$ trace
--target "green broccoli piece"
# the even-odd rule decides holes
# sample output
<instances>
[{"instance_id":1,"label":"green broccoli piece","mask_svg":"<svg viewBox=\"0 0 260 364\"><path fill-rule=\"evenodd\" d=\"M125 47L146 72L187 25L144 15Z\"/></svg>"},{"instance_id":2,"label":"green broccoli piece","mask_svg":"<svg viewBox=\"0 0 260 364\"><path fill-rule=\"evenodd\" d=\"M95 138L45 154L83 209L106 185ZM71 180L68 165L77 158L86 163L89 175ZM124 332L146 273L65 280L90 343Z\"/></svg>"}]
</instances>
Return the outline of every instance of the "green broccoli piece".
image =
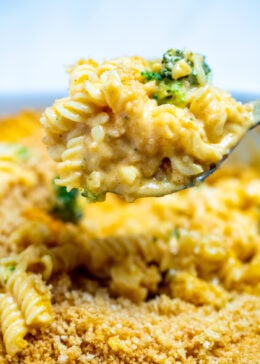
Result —
<instances>
[{"instance_id":1,"label":"green broccoli piece","mask_svg":"<svg viewBox=\"0 0 260 364\"><path fill-rule=\"evenodd\" d=\"M142 71L141 74L145 79L146 81L157 80L162 80L162 75L161 77L160 73L147 71Z\"/></svg>"},{"instance_id":2,"label":"green broccoli piece","mask_svg":"<svg viewBox=\"0 0 260 364\"><path fill-rule=\"evenodd\" d=\"M78 194L78 189L72 189L71 191L67 191L66 187L53 184L54 188L54 201L53 205L51 209L51 214L55 217L63 221L75 223L79 221L82 216L82 212L78 204L77 198Z\"/></svg>"},{"instance_id":3,"label":"green broccoli piece","mask_svg":"<svg viewBox=\"0 0 260 364\"><path fill-rule=\"evenodd\" d=\"M185 58L183 51L171 49L169 50L163 54L162 63L161 61L162 65L161 73L163 78L167 78L171 80L172 80L172 69L175 63L180 60Z\"/></svg>"},{"instance_id":4,"label":"green broccoli piece","mask_svg":"<svg viewBox=\"0 0 260 364\"><path fill-rule=\"evenodd\" d=\"M163 54L161 72L162 78L167 78L173 81L172 74L172 70L174 66L178 61L182 60L186 62L190 66L191 70L191 74L180 78L184 81L188 81L192 85L199 85L197 78L197 73L194 62L194 56L198 56L198 54L195 54L189 51L186 51L171 49ZM203 70L206 77L210 74L211 70L205 60L205 56L201 56L201 66Z\"/></svg>"},{"instance_id":5,"label":"green broccoli piece","mask_svg":"<svg viewBox=\"0 0 260 364\"><path fill-rule=\"evenodd\" d=\"M157 101L159 105L167 103L174 104L180 107L184 107L186 104L186 91L181 81L173 82L172 82L168 80L164 80L158 84L158 90L154 96Z\"/></svg>"},{"instance_id":6,"label":"green broccoli piece","mask_svg":"<svg viewBox=\"0 0 260 364\"><path fill-rule=\"evenodd\" d=\"M142 71L141 74L144 78L145 82L155 80L157 88L155 93L151 96L157 101L159 105L167 103L175 105L179 107L185 107L187 103L187 91L192 87L201 85L198 79L198 71L195 66L195 62L198 68L198 63L201 64L200 71L204 72L205 77L202 79L208 80L211 70L207 64L204 56L198 55L188 51L176 49L170 49L164 53L161 62L161 68L159 72L146 71ZM180 61L184 61L188 69L188 74L177 79L173 77L173 71L175 64Z\"/></svg>"}]
</instances>

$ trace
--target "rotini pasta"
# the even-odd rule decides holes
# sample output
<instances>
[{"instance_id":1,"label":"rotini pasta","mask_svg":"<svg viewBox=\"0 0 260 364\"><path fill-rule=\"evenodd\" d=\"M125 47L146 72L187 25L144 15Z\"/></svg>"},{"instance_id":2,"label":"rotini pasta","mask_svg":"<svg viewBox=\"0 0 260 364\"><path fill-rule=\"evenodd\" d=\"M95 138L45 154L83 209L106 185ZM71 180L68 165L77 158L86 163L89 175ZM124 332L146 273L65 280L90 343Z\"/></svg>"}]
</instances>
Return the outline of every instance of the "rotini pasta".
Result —
<instances>
[{"instance_id":1,"label":"rotini pasta","mask_svg":"<svg viewBox=\"0 0 260 364\"><path fill-rule=\"evenodd\" d=\"M148 265L144 263L141 259L137 259L130 256L119 263L115 264L111 267L111 276L110 289L113 294L125 296L129 298L133 301L139 303L143 301L147 298L148 294L154 294L158 289L158 285L162 278L161 273L156 265Z\"/></svg>"},{"instance_id":2,"label":"rotini pasta","mask_svg":"<svg viewBox=\"0 0 260 364\"><path fill-rule=\"evenodd\" d=\"M62 161L59 165L58 171L59 175L63 177L56 180L57 185L63 186L64 185L71 189L75 187L77 188L80 187L80 184L82 176L82 160L84 157L84 137L82 135L74 137L68 140L66 150L62 154ZM69 174L72 168L74 171L73 175Z\"/></svg>"},{"instance_id":3,"label":"rotini pasta","mask_svg":"<svg viewBox=\"0 0 260 364\"><path fill-rule=\"evenodd\" d=\"M203 57L188 51L168 50L160 61L149 62L139 57L120 58L98 64L91 60L80 60L76 66L70 68L70 97L56 101L53 106L47 109L41 118L41 122L47 133L45 140L51 157L58 162L58 173L60 177L57 183L70 189L80 187L85 197L91 201L103 201L107 192L113 192L131 200L143 196L158 196L182 189L195 182L196 178L216 164L227 154L245 132L254 123L253 105L247 104L243 105L237 102L227 93L216 88L209 84L210 70Z\"/></svg>"},{"instance_id":4,"label":"rotini pasta","mask_svg":"<svg viewBox=\"0 0 260 364\"><path fill-rule=\"evenodd\" d=\"M0 278L2 286L5 287L6 292L0 295L0 312L3 337L8 354L12 356L21 350L26 344L24 337L27 332L36 327L43 327L50 324L53 318L53 314L50 299L50 293L47 287L38 275L25 272L26 266L19 255L14 255L7 258L3 258L0 263ZM24 258L24 251L22 254ZM27 258L27 264L29 263Z\"/></svg>"},{"instance_id":5,"label":"rotini pasta","mask_svg":"<svg viewBox=\"0 0 260 364\"><path fill-rule=\"evenodd\" d=\"M87 249L89 252L89 258L87 262L87 268L93 273L98 276L103 277L109 276L112 267L122 261L129 256L139 256L147 263L154 261L154 262L158 262L162 256L163 250L162 246L165 242L161 239L158 239L156 244L153 236L136 235L122 236L122 235L115 236L96 239L90 239L87 243Z\"/></svg>"},{"instance_id":6,"label":"rotini pasta","mask_svg":"<svg viewBox=\"0 0 260 364\"><path fill-rule=\"evenodd\" d=\"M10 356L14 356L18 352L22 350L26 345L26 340L25 342L24 337L28 331L28 328L20 311L15 301L10 293L6 293L4 294L0 294L0 306L1 328L7 352Z\"/></svg>"},{"instance_id":7,"label":"rotini pasta","mask_svg":"<svg viewBox=\"0 0 260 364\"><path fill-rule=\"evenodd\" d=\"M38 275L24 272L16 268L16 270L12 273L7 281L6 285L7 289L11 292L24 317L26 324L32 327L39 327L47 325L52 321L53 315L50 300L50 293L47 287Z\"/></svg>"},{"instance_id":8,"label":"rotini pasta","mask_svg":"<svg viewBox=\"0 0 260 364\"><path fill-rule=\"evenodd\" d=\"M84 255L84 250L72 245L73 244L66 244L66 245L55 247L49 250L49 254L51 258L53 267L53 273L57 273L65 271L65 272L69 272L73 270L83 264L83 261L85 264L86 256L86 252Z\"/></svg>"}]
</instances>

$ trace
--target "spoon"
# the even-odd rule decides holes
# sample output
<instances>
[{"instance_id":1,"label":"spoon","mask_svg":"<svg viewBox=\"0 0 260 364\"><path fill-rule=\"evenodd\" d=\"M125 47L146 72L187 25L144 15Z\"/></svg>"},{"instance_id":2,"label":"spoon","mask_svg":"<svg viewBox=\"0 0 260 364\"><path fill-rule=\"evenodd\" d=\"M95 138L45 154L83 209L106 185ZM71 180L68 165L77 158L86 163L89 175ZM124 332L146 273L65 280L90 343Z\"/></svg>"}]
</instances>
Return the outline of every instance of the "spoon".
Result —
<instances>
[{"instance_id":1,"label":"spoon","mask_svg":"<svg viewBox=\"0 0 260 364\"><path fill-rule=\"evenodd\" d=\"M188 184L179 186L177 188L169 182L159 183L155 181L154 182L150 182L142 186L137 193L138 197L147 197L151 196L158 197L180 191L200 184L219 168L222 164L230 155L233 151L240 143L246 134L251 130L260 125L260 100L249 103L253 105L254 115L254 120L255 120L254 124L250 126L241 139L239 139L237 143L227 152L217 164L213 164L209 169L194 177Z\"/></svg>"},{"instance_id":2,"label":"spoon","mask_svg":"<svg viewBox=\"0 0 260 364\"><path fill-rule=\"evenodd\" d=\"M254 111L255 117L254 115L255 122L245 133L243 137L235 144L235 146L230 149L227 154L223 156L221 160L215 165L210 168L209 170L204 172L195 178L191 185L192 186L202 182L220 167L222 163L226 160L233 151L240 143L246 134L251 130L260 125L260 100L251 103L254 105Z\"/></svg>"}]
</instances>

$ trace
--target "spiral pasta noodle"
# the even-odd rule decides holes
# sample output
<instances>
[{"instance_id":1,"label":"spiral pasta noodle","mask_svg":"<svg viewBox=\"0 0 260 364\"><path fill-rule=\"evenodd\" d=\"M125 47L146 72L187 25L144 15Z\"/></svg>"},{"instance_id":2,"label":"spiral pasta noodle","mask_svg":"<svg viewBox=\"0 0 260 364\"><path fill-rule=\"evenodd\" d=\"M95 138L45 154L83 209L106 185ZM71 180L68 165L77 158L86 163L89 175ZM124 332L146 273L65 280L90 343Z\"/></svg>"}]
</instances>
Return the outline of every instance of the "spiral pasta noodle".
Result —
<instances>
[{"instance_id":1,"label":"spiral pasta noodle","mask_svg":"<svg viewBox=\"0 0 260 364\"><path fill-rule=\"evenodd\" d=\"M7 352L11 356L22 350L26 345L26 340L25 342L24 337L28 331L28 328L20 311L17 304L10 293L0 293L0 306L1 328Z\"/></svg>"},{"instance_id":2,"label":"spiral pasta noodle","mask_svg":"<svg viewBox=\"0 0 260 364\"><path fill-rule=\"evenodd\" d=\"M20 274L21 280L26 276L19 273L24 273L31 272L39 274L47 281L53 274L63 272L70 272L84 263L86 259L86 254L82 248L80 248L73 244L65 243L65 244L56 246L48 249L45 245L31 245L29 246L19 254L15 254L7 259L6 258L0 259L0 272L2 283L3 285L8 281L12 288L12 286ZM16 270L17 275L14 275L9 268ZM12 280L9 282L9 278L12 274Z\"/></svg>"},{"instance_id":3,"label":"spiral pasta noodle","mask_svg":"<svg viewBox=\"0 0 260 364\"><path fill-rule=\"evenodd\" d=\"M159 254L162 252L160 245L155 243L153 236L137 235L131 235L127 236L121 235L123 236L114 236L90 240L88 242L89 259L87 261L87 268L93 273L98 276L105 276L110 275L111 267L125 258L131 256L139 255L145 262L156 261L161 258Z\"/></svg>"},{"instance_id":4,"label":"spiral pasta noodle","mask_svg":"<svg viewBox=\"0 0 260 364\"><path fill-rule=\"evenodd\" d=\"M85 259L85 255L83 250L71 244L66 244L62 246L58 246L51 249L47 252L50 256L52 261L53 269L53 275L54 273L63 272L61 271L69 272L82 265Z\"/></svg>"},{"instance_id":5,"label":"spiral pasta noodle","mask_svg":"<svg viewBox=\"0 0 260 364\"><path fill-rule=\"evenodd\" d=\"M59 175L63 177L56 180L57 185L61 186L66 185L70 189L76 187L80 187L82 179L82 172L83 174L82 165L82 160L84 156L84 136L80 135L75 137L68 140L66 150L62 153L61 157L62 161L59 165L58 170ZM74 173L72 174L70 173L73 168Z\"/></svg>"},{"instance_id":6,"label":"spiral pasta noodle","mask_svg":"<svg viewBox=\"0 0 260 364\"><path fill-rule=\"evenodd\" d=\"M153 293L157 291L159 282L161 281L161 273L158 268L155 264L149 265L134 256L128 256L119 263L114 264L111 268L110 274L111 274L110 288L111 292L117 295L125 296L137 303L144 301L147 297L148 293Z\"/></svg>"},{"instance_id":7,"label":"spiral pasta noodle","mask_svg":"<svg viewBox=\"0 0 260 364\"><path fill-rule=\"evenodd\" d=\"M11 275L6 284L7 289L11 292L18 306L21 310L25 319L26 324L32 327L36 327L48 325L52 321L53 315L50 300L50 294L46 286L38 275L31 273L27 273L16 269L16 271Z\"/></svg>"},{"instance_id":8,"label":"spiral pasta noodle","mask_svg":"<svg viewBox=\"0 0 260 364\"><path fill-rule=\"evenodd\" d=\"M199 119L204 121L207 139L212 143L218 143L220 139L222 144L227 142L223 136L223 134L228 136L226 132L243 134L243 124L246 114L247 109L240 103L234 101L228 93L216 88L206 86L195 93L190 105L190 111Z\"/></svg>"},{"instance_id":9,"label":"spiral pasta noodle","mask_svg":"<svg viewBox=\"0 0 260 364\"><path fill-rule=\"evenodd\" d=\"M74 123L76 123L84 121L84 116L90 115L92 112L91 106L87 104L82 103L82 99L84 95L78 95L75 96L71 99L67 97L56 101L55 106L51 108L47 108L45 114L41 120L44 126L48 129L52 130L58 134L59 133L70 130Z\"/></svg>"}]
</instances>

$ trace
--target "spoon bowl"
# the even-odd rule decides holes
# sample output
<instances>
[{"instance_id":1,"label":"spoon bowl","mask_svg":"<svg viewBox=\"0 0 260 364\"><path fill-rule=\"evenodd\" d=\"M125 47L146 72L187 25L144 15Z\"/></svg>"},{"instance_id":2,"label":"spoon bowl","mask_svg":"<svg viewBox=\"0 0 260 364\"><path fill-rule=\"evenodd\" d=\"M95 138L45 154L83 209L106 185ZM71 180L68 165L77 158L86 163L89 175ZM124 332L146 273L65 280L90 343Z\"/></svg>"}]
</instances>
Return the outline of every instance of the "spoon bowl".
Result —
<instances>
[{"instance_id":1,"label":"spoon bowl","mask_svg":"<svg viewBox=\"0 0 260 364\"><path fill-rule=\"evenodd\" d=\"M255 122L246 132L242 138L238 141L234 147L229 150L227 154L225 154L219 162L208 170L204 172L198 176L188 185L183 188L184 189L188 188L201 183L219 168L222 164L230 155L239 144L247 133L248 132L253 129L260 125L260 100L255 101L250 103L253 104L254 114L254 118Z\"/></svg>"},{"instance_id":2,"label":"spoon bowl","mask_svg":"<svg viewBox=\"0 0 260 364\"><path fill-rule=\"evenodd\" d=\"M229 156L240 143L247 133L251 130L260 125L260 100L255 101L249 103L253 106L254 120L255 122L248 129L244 134L242 138L238 140L238 141L221 159L217 164L212 164L209 169L194 177L188 184L179 186L177 188L167 181L163 182L156 182L156 181L145 184L141 187L136 195L140 195L136 197L160 197L165 195L174 193L200 184L216 171ZM131 201L131 197L129 200Z\"/></svg>"}]
</instances>

